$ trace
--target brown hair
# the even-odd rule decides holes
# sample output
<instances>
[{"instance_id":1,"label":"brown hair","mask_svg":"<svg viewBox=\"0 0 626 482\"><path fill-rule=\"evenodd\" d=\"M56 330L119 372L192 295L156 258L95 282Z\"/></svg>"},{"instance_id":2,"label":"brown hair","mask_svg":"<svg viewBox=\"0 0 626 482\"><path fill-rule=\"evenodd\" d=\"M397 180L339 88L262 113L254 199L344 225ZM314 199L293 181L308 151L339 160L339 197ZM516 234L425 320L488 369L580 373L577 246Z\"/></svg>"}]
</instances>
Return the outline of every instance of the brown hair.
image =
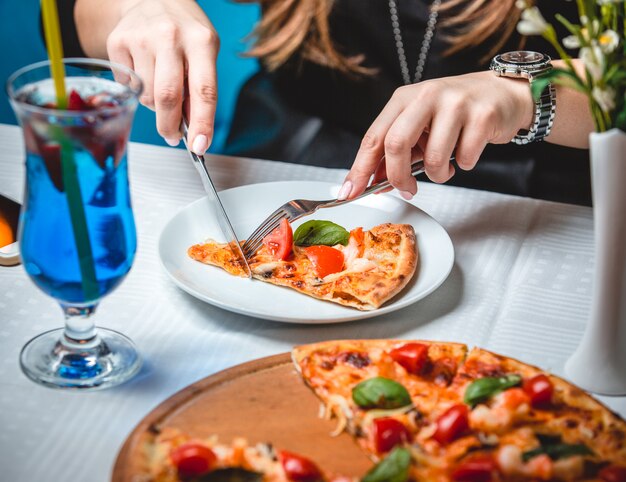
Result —
<instances>
[{"instance_id":1,"label":"brown hair","mask_svg":"<svg viewBox=\"0 0 626 482\"><path fill-rule=\"evenodd\" d=\"M346 73L359 74L370 74L376 71L362 66L364 55L347 57L338 52L331 39L328 18L335 0L257 0L261 5L264 14L251 35L257 40L247 55L259 58L270 71L278 68L297 52L302 58ZM443 37L450 45L444 55L451 55L467 48L478 46L489 38L494 43L485 56L485 60L500 49L512 33L519 18L519 11L515 6L515 0L443 0L439 9L440 15L438 26L444 31ZM243 3L250 3L255 0L238 0Z\"/></svg>"}]
</instances>

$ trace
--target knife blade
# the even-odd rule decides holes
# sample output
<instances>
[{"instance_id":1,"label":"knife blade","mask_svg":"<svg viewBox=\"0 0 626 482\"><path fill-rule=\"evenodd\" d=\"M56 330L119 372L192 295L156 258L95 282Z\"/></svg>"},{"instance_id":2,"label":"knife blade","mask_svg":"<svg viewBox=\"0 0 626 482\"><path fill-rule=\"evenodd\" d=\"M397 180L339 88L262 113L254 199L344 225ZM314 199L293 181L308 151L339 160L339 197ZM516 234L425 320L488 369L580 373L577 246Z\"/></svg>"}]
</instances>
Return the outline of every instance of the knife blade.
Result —
<instances>
[{"instance_id":1,"label":"knife blade","mask_svg":"<svg viewBox=\"0 0 626 482\"><path fill-rule=\"evenodd\" d=\"M251 278L251 271L242 250L238 239L209 174L204 156L199 156L191 150L187 140L188 130L187 120L183 117L181 126L183 141L196 169L199 173L210 203L213 208L221 230L234 256L238 259L248 278Z\"/></svg>"}]
</instances>

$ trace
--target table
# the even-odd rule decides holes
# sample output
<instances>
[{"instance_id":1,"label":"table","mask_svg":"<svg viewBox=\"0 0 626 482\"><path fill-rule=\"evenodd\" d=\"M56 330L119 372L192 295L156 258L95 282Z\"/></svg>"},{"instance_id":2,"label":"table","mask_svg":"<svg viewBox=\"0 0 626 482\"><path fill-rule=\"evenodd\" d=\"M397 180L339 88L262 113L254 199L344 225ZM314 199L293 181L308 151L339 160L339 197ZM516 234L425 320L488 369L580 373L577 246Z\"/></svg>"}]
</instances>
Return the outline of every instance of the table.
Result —
<instances>
[{"instance_id":1,"label":"table","mask_svg":"<svg viewBox=\"0 0 626 482\"><path fill-rule=\"evenodd\" d=\"M424 183L412 202L438 220L450 234L457 254L451 275L437 291L416 304L380 318L333 325L303 326L260 320L228 312L199 301L176 287L162 269L156 252L160 230L178 210L205 194L196 172L184 150L131 143L129 150L131 185L138 236L138 253L132 271L120 288L102 302L97 324L121 331L133 339L144 358L144 368L132 382L104 391L87 393L65 392L44 388L29 381L20 371L18 359L20 348L37 333L62 326L62 313L54 301L36 289L21 267L0 268L0 458L3 480L31 482L37 480L65 481L74 480L108 481L117 452L127 435L150 410L178 390L210 374L245 361L290 350L293 345L335 338L418 338L452 340L485 347L562 374L564 362L578 345L590 307L593 252L592 209L467 189ZM246 184L282 180L317 180L341 183L346 171L241 158L209 156L214 180L219 190ZM20 129L0 124L0 191L21 199L23 187L23 146ZM612 408L626 417L626 397L600 398Z\"/></svg>"}]
</instances>

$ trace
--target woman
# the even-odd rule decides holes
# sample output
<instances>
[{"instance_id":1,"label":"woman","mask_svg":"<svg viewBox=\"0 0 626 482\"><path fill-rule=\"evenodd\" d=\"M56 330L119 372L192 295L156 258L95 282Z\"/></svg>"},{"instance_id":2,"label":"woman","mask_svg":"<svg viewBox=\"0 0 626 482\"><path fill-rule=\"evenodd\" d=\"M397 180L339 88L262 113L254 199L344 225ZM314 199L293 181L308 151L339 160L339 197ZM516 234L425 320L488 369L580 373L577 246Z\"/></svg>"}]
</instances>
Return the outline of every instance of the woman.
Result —
<instances>
[{"instance_id":1,"label":"woman","mask_svg":"<svg viewBox=\"0 0 626 482\"><path fill-rule=\"evenodd\" d=\"M531 125L533 105L527 83L498 78L485 70L493 53L517 49L522 41L514 30L519 14L512 0L442 0L431 3L418 0L263 0L263 18L256 31L257 43L250 53L261 58L265 68L242 88L225 153L345 168L357 157L342 195L354 196L378 167L383 153L387 157L386 169L394 184L408 199L417 188L406 172L411 155L425 154L428 177L437 182L447 181L454 171L447 161L455 146L460 167L473 173L458 172L452 183L510 193L581 203L590 203L587 152L544 144L517 146L508 142L517 131ZM74 16L79 43L88 55L107 58L131 66L144 78L147 87L141 102L157 110L157 129L172 145L177 144L184 82L189 91L190 135L193 150L202 154L210 144L217 91L215 68L219 39L210 21L192 0L78 0L61 4ZM566 110L586 104L573 93L559 87L557 116L549 141L582 148L592 123L570 123ZM557 11L571 17L576 13L574 2L550 0L540 6L550 21ZM551 53L542 39L527 38L525 48ZM425 131L414 132L417 117ZM421 81L400 89L407 82Z\"/></svg>"}]
</instances>

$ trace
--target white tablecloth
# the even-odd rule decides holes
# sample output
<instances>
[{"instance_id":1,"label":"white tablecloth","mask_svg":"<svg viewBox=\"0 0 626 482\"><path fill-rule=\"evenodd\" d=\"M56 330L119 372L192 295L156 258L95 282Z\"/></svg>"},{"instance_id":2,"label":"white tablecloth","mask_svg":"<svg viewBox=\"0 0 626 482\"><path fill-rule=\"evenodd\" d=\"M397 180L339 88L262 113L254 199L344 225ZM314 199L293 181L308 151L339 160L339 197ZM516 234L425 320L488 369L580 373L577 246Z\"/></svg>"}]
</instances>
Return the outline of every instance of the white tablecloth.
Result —
<instances>
[{"instance_id":1,"label":"white tablecloth","mask_svg":"<svg viewBox=\"0 0 626 482\"><path fill-rule=\"evenodd\" d=\"M20 371L18 358L21 347L37 333L62 326L62 313L54 301L36 289L21 267L0 268L0 469L2 481L108 481L117 452L129 432L150 410L178 390L210 374L245 361L290 350L293 345L328 339L393 337L451 340L484 347L562 374L563 364L579 342L590 307L593 246L592 209L472 190L423 183L413 202L443 225L452 238L456 253L455 265L447 281L431 295L412 306L383 317L341 324L308 326L277 323L234 314L199 301L174 286L161 268L156 249L161 228L178 210L204 195L200 179L184 151L131 143L130 160L133 203L138 232L138 254L131 273L120 288L102 302L95 322L123 332L135 341L144 359L144 368L133 381L112 389L90 393L64 392L41 387L28 380ZM320 180L341 183L346 171L213 155L210 167L219 190L245 184L282 180ZM21 131L16 127L0 125L0 191L21 199L24 175ZM624 417L626 413L626 397L601 399Z\"/></svg>"}]
</instances>

